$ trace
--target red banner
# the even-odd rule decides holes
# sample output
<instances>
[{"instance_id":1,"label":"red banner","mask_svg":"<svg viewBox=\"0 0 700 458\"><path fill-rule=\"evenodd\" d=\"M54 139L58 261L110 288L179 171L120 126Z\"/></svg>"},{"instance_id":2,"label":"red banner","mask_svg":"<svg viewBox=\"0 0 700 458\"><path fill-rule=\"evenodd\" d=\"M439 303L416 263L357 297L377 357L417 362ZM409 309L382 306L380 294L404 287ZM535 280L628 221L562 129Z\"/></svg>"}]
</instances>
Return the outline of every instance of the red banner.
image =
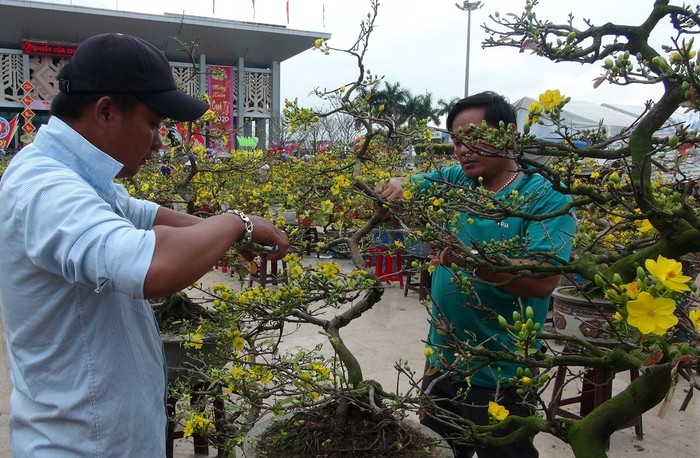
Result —
<instances>
[{"instance_id":1,"label":"red banner","mask_svg":"<svg viewBox=\"0 0 700 458\"><path fill-rule=\"evenodd\" d=\"M61 57L71 57L75 52L78 46L77 44L54 43L50 42L43 42L27 40L23 40L22 47L23 54L36 55L47 55Z\"/></svg>"},{"instance_id":2,"label":"red banner","mask_svg":"<svg viewBox=\"0 0 700 458\"><path fill-rule=\"evenodd\" d=\"M208 68L208 91L210 106L211 110L218 115L218 121L213 123L213 130L220 135L225 135L231 138L234 132L233 101L234 71L233 67L227 66L210 65ZM210 146L217 154L230 152L230 146L212 137Z\"/></svg>"},{"instance_id":3,"label":"red banner","mask_svg":"<svg viewBox=\"0 0 700 458\"><path fill-rule=\"evenodd\" d=\"M8 122L5 118L0 117L0 149L4 149L8 147L13 138L17 128L17 124L19 115L16 115L12 120Z\"/></svg>"}]
</instances>

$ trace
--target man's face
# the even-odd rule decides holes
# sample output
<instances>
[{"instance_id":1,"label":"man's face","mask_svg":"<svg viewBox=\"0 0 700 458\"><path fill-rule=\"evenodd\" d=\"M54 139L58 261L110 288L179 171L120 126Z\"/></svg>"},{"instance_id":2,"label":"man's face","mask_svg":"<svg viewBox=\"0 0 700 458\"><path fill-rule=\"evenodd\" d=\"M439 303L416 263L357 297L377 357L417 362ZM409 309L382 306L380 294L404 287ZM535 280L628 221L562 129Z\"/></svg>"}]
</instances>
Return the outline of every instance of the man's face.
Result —
<instances>
[{"instance_id":1,"label":"man's face","mask_svg":"<svg viewBox=\"0 0 700 458\"><path fill-rule=\"evenodd\" d=\"M469 143L466 138L473 129L469 125L481 126L485 113L485 107L474 107L465 109L458 113L449 129L453 133L452 138L454 145L454 154L459 161L465 174L470 178L475 180L481 177L488 179L501 173L506 165L506 158L492 155L498 153L492 146L485 142L478 142Z\"/></svg>"},{"instance_id":2,"label":"man's face","mask_svg":"<svg viewBox=\"0 0 700 458\"><path fill-rule=\"evenodd\" d=\"M114 134L111 138L111 145L112 156L124 165L117 177L125 177L134 176L142 165L149 159L152 152L158 150L162 144L159 129L163 118L144 103L138 103L131 114L119 110L114 123Z\"/></svg>"}]
</instances>

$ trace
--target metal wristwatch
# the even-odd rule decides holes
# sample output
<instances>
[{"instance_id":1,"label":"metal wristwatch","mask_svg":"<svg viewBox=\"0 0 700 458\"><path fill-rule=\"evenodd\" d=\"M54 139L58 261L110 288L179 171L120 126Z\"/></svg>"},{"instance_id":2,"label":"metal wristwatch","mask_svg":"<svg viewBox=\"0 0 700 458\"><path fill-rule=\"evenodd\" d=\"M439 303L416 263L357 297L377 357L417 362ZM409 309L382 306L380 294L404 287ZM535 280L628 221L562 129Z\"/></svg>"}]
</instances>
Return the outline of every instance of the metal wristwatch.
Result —
<instances>
[{"instance_id":1,"label":"metal wristwatch","mask_svg":"<svg viewBox=\"0 0 700 458\"><path fill-rule=\"evenodd\" d=\"M244 224L244 232L242 237L236 242L232 246L235 248L239 248L247 245L251 243L252 239L254 226L252 222L248 216L242 212L238 210L228 210L225 212L229 213L234 214L241 218Z\"/></svg>"}]
</instances>

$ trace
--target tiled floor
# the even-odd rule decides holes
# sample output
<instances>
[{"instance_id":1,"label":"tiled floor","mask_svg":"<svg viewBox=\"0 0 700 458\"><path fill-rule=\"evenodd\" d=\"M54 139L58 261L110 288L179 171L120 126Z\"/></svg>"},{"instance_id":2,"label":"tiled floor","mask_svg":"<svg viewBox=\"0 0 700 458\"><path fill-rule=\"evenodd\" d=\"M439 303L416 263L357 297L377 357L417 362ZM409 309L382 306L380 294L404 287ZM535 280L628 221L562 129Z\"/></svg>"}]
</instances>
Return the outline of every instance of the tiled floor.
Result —
<instances>
[{"instance_id":1,"label":"tiled floor","mask_svg":"<svg viewBox=\"0 0 700 458\"><path fill-rule=\"evenodd\" d=\"M425 338L427 327L427 313L419 303L417 293L411 292L405 298L397 283L387 286L383 299L371 310L344 329L343 335L365 370L365 377L377 380L387 389L396 391L396 372L393 368L394 363L400 359L407 360L413 369L422 370L423 362L421 339ZM679 412L677 408L685 395L684 386L679 384L673 399L673 404L663 419L658 417L658 407L644 415L644 426L645 438L641 441L636 438L632 428L619 431L612 435L609 458L633 457L638 458L663 456L682 457L700 457L700 450L697 446L697 437L700 430L700 401L697 393L686 412ZM2 365L0 369L0 458L10 457L7 430L9 384L6 367ZM566 445L552 436L541 434L535 439L542 458L574 457ZM306 346L320 342L316 329L304 329L288 344ZM176 441L175 456L180 458L202 456L194 455L192 445L186 441ZM203 280L207 283L229 281L230 277L217 270L209 273ZM614 389L625 385L624 377L619 377L614 384ZM317 262L316 257L307 259L309 263ZM210 449L210 456L215 456L215 450Z\"/></svg>"}]
</instances>

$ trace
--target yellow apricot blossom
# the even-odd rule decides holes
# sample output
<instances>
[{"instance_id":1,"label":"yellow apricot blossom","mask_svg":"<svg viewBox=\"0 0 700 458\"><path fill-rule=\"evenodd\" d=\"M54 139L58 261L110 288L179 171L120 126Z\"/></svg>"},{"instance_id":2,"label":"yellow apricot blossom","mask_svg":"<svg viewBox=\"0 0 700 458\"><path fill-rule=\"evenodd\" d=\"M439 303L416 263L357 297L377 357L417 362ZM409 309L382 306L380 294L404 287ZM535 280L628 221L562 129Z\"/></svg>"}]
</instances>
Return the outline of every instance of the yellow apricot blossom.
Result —
<instances>
[{"instance_id":1,"label":"yellow apricot blossom","mask_svg":"<svg viewBox=\"0 0 700 458\"><path fill-rule=\"evenodd\" d=\"M187 437L191 436L195 432L201 433L205 433L214 426L209 419L200 415L195 415L193 419L188 419L183 429L183 437Z\"/></svg>"},{"instance_id":2,"label":"yellow apricot blossom","mask_svg":"<svg viewBox=\"0 0 700 458\"><path fill-rule=\"evenodd\" d=\"M267 371L263 373L260 378L261 383L266 384L270 383L272 381L273 377L273 373L271 371Z\"/></svg>"},{"instance_id":3,"label":"yellow apricot blossom","mask_svg":"<svg viewBox=\"0 0 700 458\"><path fill-rule=\"evenodd\" d=\"M350 180L344 176L340 175L335 177L335 184L330 188L332 195L338 195L343 189L348 188L352 184Z\"/></svg>"},{"instance_id":4,"label":"yellow apricot blossom","mask_svg":"<svg viewBox=\"0 0 700 458\"><path fill-rule=\"evenodd\" d=\"M191 420L187 420L187 421L183 429L183 438L187 438L191 436L193 434L194 430L194 424Z\"/></svg>"},{"instance_id":5,"label":"yellow apricot blossom","mask_svg":"<svg viewBox=\"0 0 700 458\"><path fill-rule=\"evenodd\" d=\"M628 318L627 319L628 324L638 329L645 335L651 333L659 335L663 335L667 330L678 323L678 319L674 314L676 304L673 299L662 297L655 298L647 292L641 292L637 298L627 303Z\"/></svg>"},{"instance_id":6,"label":"yellow apricot blossom","mask_svg":"<svg viewBox=\"0 0 700 458\"><path fill-rule=\"evenodd\" d=\"M326 379L329 378L331 372L330 368L318 363L313 363L312 365L312 369L318 373L321 377Z\"/></svg>"},{"instance_id":7,"label":"yellow apricot blossom","mask_svg":"<svg viewBox=\"0 0 700 458\"><path fill-rule=\"evenodd\" d=\"M495 419L499 421L504 420L508 416L510 412L504 407L493 401L489 401L488 410L488 414Z\"/></svg>"},{"instance_id":8,"label":"yellow apricot blossom","mask_svg":"<svg viewBox=\"0 0 700 458\"><path fill-rule=\"evenodd\" d=\"M202 116L202 120L207 122L214 121L218 120L218 115L213 110L209 109Z\"/></svg>"},{"instance_id":9,"label":"yellow apricot blossom","mask_svg":"<svg viewBox=\"0 0 700 458\"><path fill-rule=\"evenodd\" d=\"M290 270L290 274L291 278L296 279L298 278L302 275L303 271L303 267L299 265L294 265Z\"/></svg>"},{"instance_id":10,"label":"yellow apricot blossom","mask_svg":"<svg viewBox=\"0 0 700 458\"><path fill-rule=\"evenodd\" d=\"M668 259L659 255L656 261L648 258L645 262L645 266L650 275L659 282L666 288L672 291L679 292L690 291L688 283L692 278L682 274L682 267L681 263L673 259Z\"/></svg>"},{"instance_id":11,"label":"yellow apricot blossom","mask_svg":"<svg viewBox=\"0 0 700 458\"><path fill-rule=\"evenodd\" d=\"M335 205L332 201L328 200L324 200L326 201L322 201L319 205L319 209L321 213L326 214L331 214Z\"/></svg>"},{"instance_id":12,"label":"yellow apricot blossom","mask_svg":"<svg viewBox=\"0 0 700 458\"><path fill-rule=\"evenodd\" d=\"M330 262L326 263L319 263L317 266L317 270L321 271L321 272L325 277L330 278L335 277L340 271L340 265L335 262Z\"/></svg>"},{"instance_id":13,"label":"yellow apricot blossom","mask_svg":"<svg viewBox=\"0 0 700 458\"><path fill-rule=\"evenodd\" d=\"M534 101L528 106L528 111L527 124L534 124L538 122L543 109L542 104L538 101Z\"/></svg>"},{"instance_id":14,"label":"yellow apricot blossom","mask_svg":"<svg viewBox=\"0 0 700 458\"><path fill-rule=\"evenodd\" d=\"M235 350L238 351L242 350L245 346L245 340L242 336L240 330L234 327L231 332L227 333L228 336L233 338L233 345Z\"/></svg>"},{"instance_id":15,"label":"yellow apricot blossom","mask_svg":"<svg viewBox=\"0 0 700 458\"><path fill-rule=\"evenodd\" d=\"M239 335L234 337L233 341L233 345L235 350L239 351L243 350L243 349L245 345L245 340Z\"/></svg>"},{"instance_id":16,"label":"yellow apricot blossom","mask_svg":"<svg viewBox=\"0 0 700 458\"><path fill-rule=\"evenodd\" d=\"M689 313L689 317L691 321L694 325L696 329L696 330L700 331L700 310L691 310Z\"/></svg>"},{"instance_id":17,"label":"yellow apricot blossom","mask_svg":"<svg viewBox=\"0 0 700 458\"><path fill-rule=\"evenodd\" d=\"M556 108L560 103L564 101L564 98L561 94L559 90L547 90L539 96L539 101L543 107L546 111L550 111Z\"/></svg>"},{"instance_id":18,"label":"yellow apricot blossom","mask_svg":"<svg viewBox=\"0 0 700 458\"><path fill-rule=\"evenodd\" d=\"M637 221L637 223L636 221L637 229L640 233L645 233L654 230L654 228L648 219L643 219L645 220Z\"/></svg>"},{"instance_id":19,"label":"yellow apricot blossom","mask_svg":"<svg viewBox=\"0 0 700 458\"><path fill-rule=\"evenodd\" d=\"M201 334L202 328L201 325L196 329L195 333L189 335L186 344L185 342L185 347L197 349L198 350L202 348L203 344L203 339Z\"/></svg>"},{"instance_id":20,"label":"yellow apricot blossom","mask_svg":"<svg viewBox=\"0 0 700 458\"><path fill-rule=\"evenodd\" d=\"M242 378L246 376L246 372L241 365L235 365L230 368L230 373L232 377L237 378Z\"/></svg>"},{"instance_id":21,"label":"yellow apricot blossom","mask_svg":"<svg viewBox=\"0 0 700 458\"><path fill-rule=\"evenodd\" d=\"M622 285L624 291L627 295L629 299L636 299L640 292L638 283L636 282L631 282L626 284Z\"/></svg>"}]
</instances>

